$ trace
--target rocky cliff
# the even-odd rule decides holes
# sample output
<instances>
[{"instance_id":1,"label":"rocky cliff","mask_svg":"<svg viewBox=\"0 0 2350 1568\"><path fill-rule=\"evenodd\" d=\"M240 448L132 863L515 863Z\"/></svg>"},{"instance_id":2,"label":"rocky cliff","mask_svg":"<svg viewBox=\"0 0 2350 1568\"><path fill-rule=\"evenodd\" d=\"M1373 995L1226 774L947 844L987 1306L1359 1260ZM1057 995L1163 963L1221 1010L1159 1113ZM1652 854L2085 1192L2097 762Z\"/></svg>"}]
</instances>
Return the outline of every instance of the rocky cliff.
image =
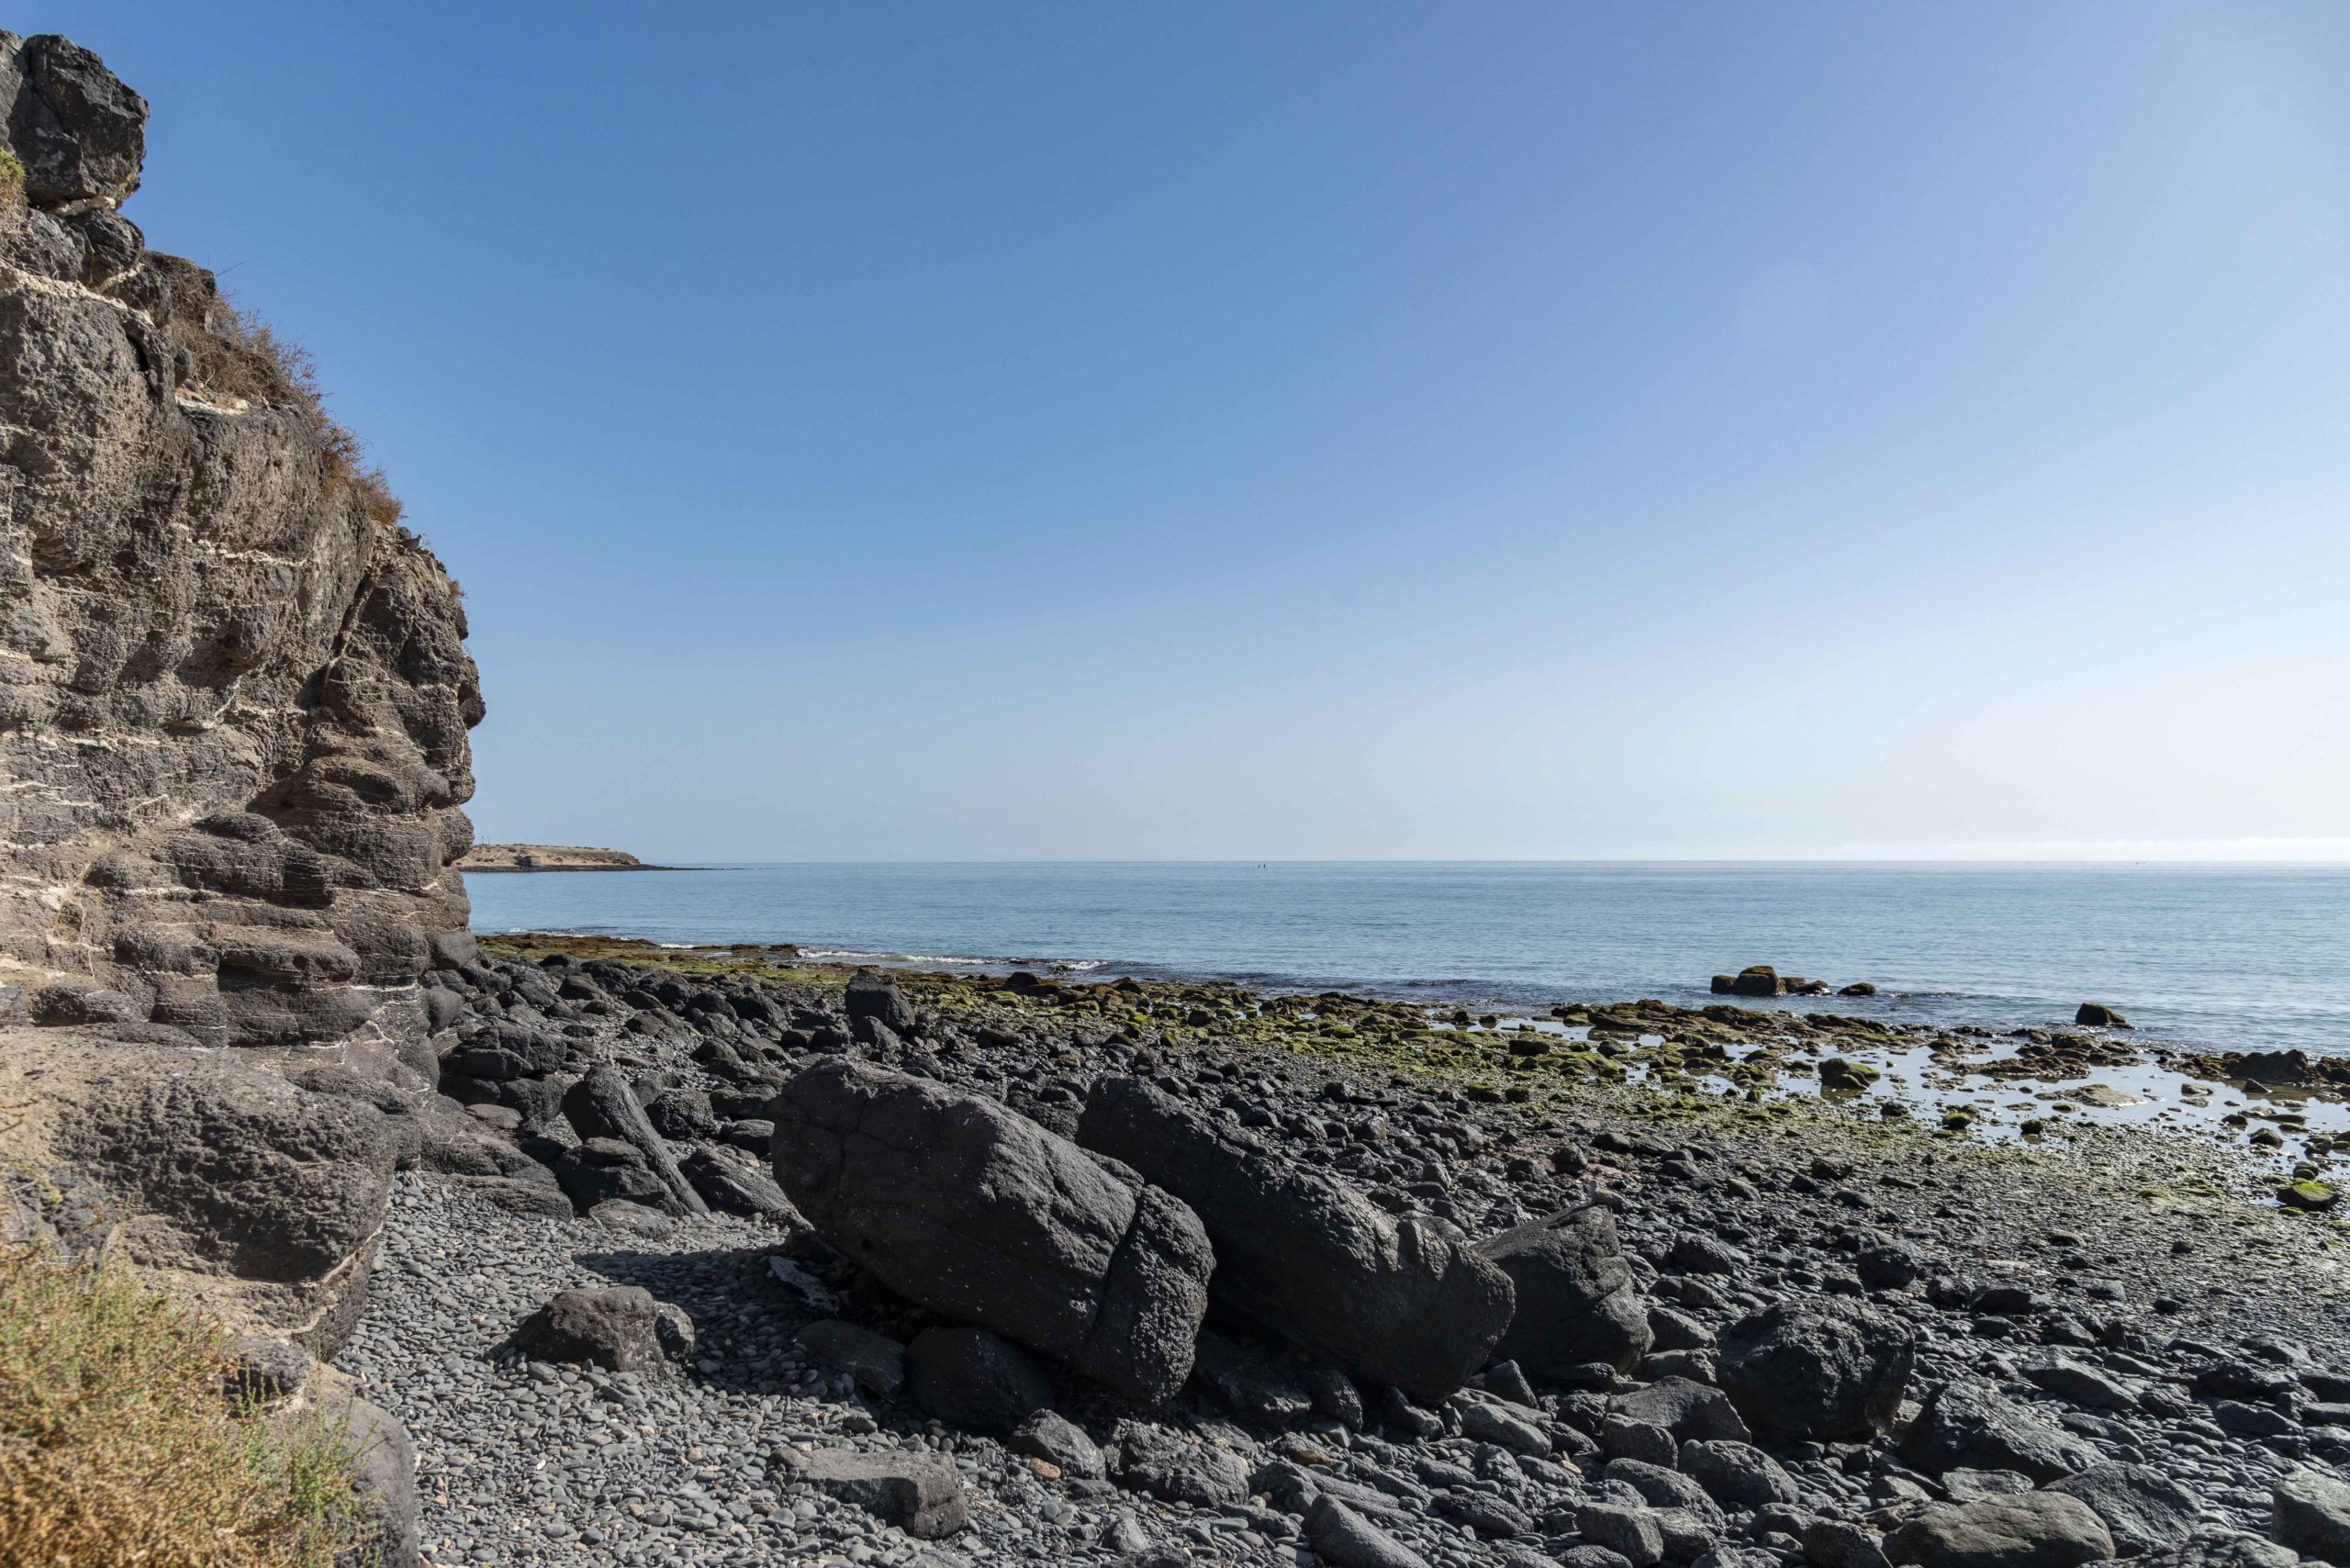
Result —
<instances>
[{"instance_id":1,"label":"rocky cliff","mask_svg":"<svg viewBox=\"0 0 2350 1568\"><path fill-rule=\"evenodd\" d=\"M399 1142L384 1114L438 1078L420 977L433 961L471 958L462 880L450 864L471 846L469 729L484 713L458 591L321 406L300 354L231 308L201 266L151 251L118 207L139 185L148 106L87 50L60 37L0 35L0 105L9 157L0 160L0 1154L87 1184L140 1260L213 1282L274 1327L318 1338L349 1318Z\"/></svg>"}]
</instances>

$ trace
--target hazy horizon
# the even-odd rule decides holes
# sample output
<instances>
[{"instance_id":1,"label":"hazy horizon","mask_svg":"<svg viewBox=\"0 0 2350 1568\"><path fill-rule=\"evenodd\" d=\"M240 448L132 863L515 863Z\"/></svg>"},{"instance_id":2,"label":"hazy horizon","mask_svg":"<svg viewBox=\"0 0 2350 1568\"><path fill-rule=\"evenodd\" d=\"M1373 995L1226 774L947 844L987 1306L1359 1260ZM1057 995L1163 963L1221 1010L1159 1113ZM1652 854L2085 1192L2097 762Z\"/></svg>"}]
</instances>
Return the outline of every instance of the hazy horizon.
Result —
<instances>
[{"instance_id":1,"label":"hazy horizon","mask_svg":"<svg viewBox=\"0 0 2350 1568\"><path fill-rule=\"evenodd\" d=\"M2333 855L2310 855L2304 846L2278 846L2273 853L2230 856L2190 853L2200 846L2180 846L2172 854L2154 851L2101 856L2055 853L2056 848L2076 851L2084 846L2053 846L2045 856L1945 854L1677 855L1526 857L1032 857L1005 858L977 857L803 857L743 860L716 855L646 854L619 845L565 846L568 847L622 848L651 864L682 868L808 865L977 866L1132 865L1476 865L1629 866L1649 865L1907 867L1963 866L1978 868L2047 868L2160 866L2171 868L2350 868L2350 846L2334 845ZM595 868L561 869L557 874L586 874ZM527 840L482 840L486 843L545 843ZM486 874L508 874L490 868Z\"/></svg>"},{"instance_id":2,"label":"hazy horizon","mask_svg":"<svg viewBox=\"0 0 2350 1568\"><path fill-rule=\"evenodd\" d=\"M610 846L661 859L2350 860L2350 8L2311 4L1820 6L965 8L576 6L545 19L495 9L36 0L10 23L86 43L153 104L146 185L124 213L316 353L321 382L464 588L489 717L475 734L481 839Z\"/></svg>"}]
</instances>

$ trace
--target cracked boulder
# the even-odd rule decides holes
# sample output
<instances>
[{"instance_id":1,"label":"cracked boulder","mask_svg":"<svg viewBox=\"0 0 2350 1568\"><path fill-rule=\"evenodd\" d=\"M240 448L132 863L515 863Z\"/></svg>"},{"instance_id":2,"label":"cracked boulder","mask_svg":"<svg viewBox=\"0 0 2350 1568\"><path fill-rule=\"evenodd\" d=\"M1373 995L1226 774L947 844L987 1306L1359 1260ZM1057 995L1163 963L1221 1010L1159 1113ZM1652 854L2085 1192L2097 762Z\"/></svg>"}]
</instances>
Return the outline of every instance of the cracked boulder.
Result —
<instances>
[{"instance_id":1,"label":"cracked boulder","mask_svg":"<svg viewBox=\"0 0 2350 1568\"><path fill-rule=\"evenodd\" d=\"M778 1184L826 1241L867 1269L890 1289L942 1316L983 1327L1060 1361L1137 1402L1155 1405L1175 1394L1190 1375L1214 1258L1198 1218L1167 1192L1113 1174L1082 1150L991 1100L842 1058L810 1067L788 1083L774 1103L774 1163Z\"/></svg>"},{"instance_id":2,"label":"cracked boulder","mask_svg":"<svg viewBox=\"0 0 2350 1568\"><path fill-rule=\"evenodd\" d=\"M682 1170L667 1143L654 1128L625 1074L606 1063L593 1068L564 1092L563 1113L584 1141L612 1140L634 1149L659 1187L660 1196L653 1205L677 1215L707 1215L709 1205ZM612 1194L643 1202L633 1192Z\"/></svg>"},{"instance_id":3,"label":"cracked boulder","mask_svg":"<svg viewBox=\"0 0 2350 1568\"><path fill-rule=\"evenodd\" d=\"M1624 1260L1613 1215L1604 1205L1587 1204L1521 1225L1480 1243L1477 1249L1508 1274L1516 1289L1516 1310L1495 1355L1517 1361L1530 1378L1548 1382L1569 1378L1589 1364L1601 1362L1628 1372L1649 1350L1653 1340L1647 1308Z\"/></svg>"},{"instance_id":4,"label":"cracked boulder","mask_svg":"<svg viewBox=\"0 0 2350 1568\"><path fill-rule=\"evenodd\" d=\"M1422 1401L1440 1402L1487 1363L1511 1321L1516 1295L1510 1276L1439 1220L1419 1215L1391 1216L1335 1178L1302 1166L1238 1128L1212 1124L1140 1079L1107 1079L1095 1085L1080 1123L1080 1141L1172 1193L1196 1211L1214 1249L1216 1269L1209 1288L1219 1304L1372 1382L1390 1384Z\"/></svg>"}]
</instances>

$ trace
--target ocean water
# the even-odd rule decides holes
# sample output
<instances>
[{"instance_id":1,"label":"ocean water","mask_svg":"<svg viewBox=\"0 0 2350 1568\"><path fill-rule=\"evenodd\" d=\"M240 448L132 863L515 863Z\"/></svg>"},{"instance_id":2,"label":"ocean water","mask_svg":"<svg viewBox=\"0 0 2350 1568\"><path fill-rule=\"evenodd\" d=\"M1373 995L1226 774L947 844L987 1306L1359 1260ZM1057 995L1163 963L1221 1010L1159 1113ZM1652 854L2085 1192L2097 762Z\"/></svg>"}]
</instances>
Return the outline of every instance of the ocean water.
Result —
<instances>
[{"instance_id":1,"label":"ocean water","mask_svg":"<svg viewBox=\"0 0 2350 1568\"><path fill-rule=\"evenodd\" d=\"M1874 981L1880 999L1790 998L1777 1006L1997 1027L2067 1025L2082 1000L2117 1006L2149 1037L2212 1047L2350 1052L2350 866L2267 867L1616 863L1321 863L842 864L749 865L674 872L474 875L467 879L476 931L562 931L678 942L792 942L816 953L940 968L1067 965L1076 972L1230 980L1265 988L1348 989L1433 1002L1539 1012L1559 1002L1642 998L1703 1005L1710 975L1758 963L1834 982Z\"/></svg>"}]
</instances>

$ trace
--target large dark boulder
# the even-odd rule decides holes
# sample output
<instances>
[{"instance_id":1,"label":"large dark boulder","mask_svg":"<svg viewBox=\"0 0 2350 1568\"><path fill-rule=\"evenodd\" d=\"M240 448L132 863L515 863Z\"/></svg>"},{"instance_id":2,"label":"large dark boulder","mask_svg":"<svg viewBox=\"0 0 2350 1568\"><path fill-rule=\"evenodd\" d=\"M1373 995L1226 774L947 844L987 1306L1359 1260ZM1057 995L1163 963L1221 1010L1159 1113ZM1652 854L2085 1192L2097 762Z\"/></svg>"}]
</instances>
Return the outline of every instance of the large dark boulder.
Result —
<instances>
[{"instance_id":1,"label":"large dark boulder","mask_svg":"<svg viewBox=\"0 0 2350 1568\"><path fill-rule=\"evenodd\" d=\"M822 1319L804 1325L794 1337L813 1356L851 1377L856 1385L882 1400L895 1398L904 1385L906 1373L906 1348L898 1341L878 1333L838 1319Z\"/></svg>"},{"instance_id":2,"label":"large dark boulder","mask_svg":"<svg viewBox=\"0 0 2350 1568\"><path fill-rule=\"evenodd\" d=\"M1904 1326L1883 1310L1846 1302L1777 1303L1731 1325L1719 1340L1719 1383L1752 1429L1769 1441L1859 1441L1877 1436L1891 1428L1915 1362L1914 1338Z\"/></svg>"},{"instance_id":3,"label":"large dark boulder","mask_svg":"<svg viewBox=\"0 0 2350 1568\"><path fill-rule=\"evenodd\" d=\"M579 1213L585 1214L608 1202L618 1200L663 1210L672 1202L667 1187L651 1170L640 1149L615 1138L595 1137L564 1149L552 1168L562 1191Z\"/></svg>"},{"instance_id":4,"label":"large dark boulder","mask_svg":"<svg viewBox=\"0 0 2350 1568\"><path fill-rule=\"evenodd\" d=\"M1666 1375L1649 1386L1610 1399L1608 1412L1613 1417L1669 1431L1677 1442L1724 1440L1744 1444L1751 1437L1751 1430L1731 1401L1719 1390L1677 1375Z\"/></svg>"},{"instance_id":5,"label":"large dark boulder","mask_svg":"<svg viewBox=\"0 0 2350 1568\"><path fill-rule=\"evenodd\" d=\"M1515 1313L1494 1355L1516 1361L1536 1381L1556 1381L1595 1362L1628 1372L1649 1350L1653 1339L1647 1310L1624 1260L1613 1214L1603 1205L1593 1204L1565 1210L1504 1232L1479 1244L1478 1250L1508 1275L1516 1290Z\"/></svg>"},{"instance_id":6,"label":"large dark boulder","mask_svg":"<svg viewBox=\"0 0 2350 1568\"><path fill-rule=\"evenodd\" d=\"M2050 1492L2076 1497L2095 1512L2111 1535L2116 1557L2131 1557L2185 1545L2199 1529L2204 1507L2200 1497L2175 1479L2152 1466L2109 1461L2051 1484Z\"/></svg>"},{"instance_id":7,"label":"large dark boulder","mask_svg":"<svg viewBox=\"0 0 2350 1568\"><path fill-rule=\"evenodd\" d=\"M2301 1467L2277 1480L2272 1486L2272 1536L2275 1541L2305 1556L2342 1567L2350 1564L2350 1484L2313 1468Z\"/></svg>"},{"instance_id":8,"label":"large dark boulder","mask_svg":"<svg viewBox=\"0 0 2350 1568\"><path fill-rule=\"evenodd\" d=\"M1332 1495L1316 1495L1307 1506L1304 1531L1315 1555L1338 1568L1427 1568L1427 1560L1368 1518Z\"/></svg>"},{"instance_id":9,"label":"large dark boulder","mask_svg":"<svg viewBox=\"0 0 2350 1568\"><path fill-rule=\"evenodd\" d=\"M526 1078L539 1078L562 1070L566 1055L566 1043L560 1036L505 1020L495 1020L470 1026L462 1032L459 1045L442 1062L446 1070L487 1082L501 1082Z\"/></svg>"},{"instance_id":10,"label":"large dark boulder","mask_svg":"<svg viewBox=\"0 0 2350 1568\"><path fill-rule=\"evenodd\" d=\"M2042 1484L2090 1469L2104 1458L2095 1447L1985 1384L1953 1382L1937 1390L1925 1400L1918 1417L1902 1434L1898 1451L1912 1467L1935 1474L1956 1468L2018 1471Z\"/></svg>"},{"instance_id":11,"label":"large dark boulder","mask_svg":"<svg viewBox=\"0 0 2350 1568\"><path fill-rule=\"evenodd\" d=\"M2250 1534L2207 1527L2185 1543L2145 1555L2138 1561L2134 1568L2296 1568L2301 1560L2298 1552Z\"/></svg>"},{"instance_id":12,"label":"large dark boulder","mask_svg":"<svg viewBox=\"0 0 2350 1568\"><path fill-rule=\"evenodd\" d=\"M95 53L62 37L46 33L22 39L0 32L0 111L6 114L6 140L25 167L25 196L34 207L51 207L91 199L115 205L139 187L148 104L110 73Z\"/></svg>"},{"instance_id":13,"label":"large dark boulder","mask_svg":"<svg viewBox=\"0 0 2350 1568\"><path fill-rule=\"evenodd\" d=\"M613 1138L636 1148L665 1191L666 1202L659 1205L679 1215L702 1215L709 1212L707 1204L681 1170L669 1146L653 1127L627 1077L611 1065L598 1065L567 1090L563 1099L564 1113L582 1139Z\"/></svg>"},{"instance_id":14,"label":"large dark boulder","mask_svg":"<svg viewBox=\"0 0 2350 1568\"><path fill-rule=\"evenodd\" d=\"M666 1137L673 1139L709 1139L719 1136L720 1122L712 1108L710 1093L702 1091L672 1089L644 1103L649 1122Z\"/></svg>"},{"instance_id":15,"label":"large dark boulder","mask_svg":"<svg viewBox=\"0 0 2350 1568\"><path fill-rule=\"evenodd\" d=\"M822 1237L901 1294L948 1317L981 1325L1067 1364L1133 1399L1152 1405L1173 1395L1190 1374L1214 1259L1199 1222L1183 1204L1157 1188L1119 1179L1080 1149L993 1101L864 1064L833 1058L797 1075L774 1103L774 1161L779 1185Z\"/></svg>"},{"instance_id":16,"label":"large dark boulder","mask_svg":"<svg viewBox=\"0 0 2350 1568\"><path fill-rule=\"evenodd\" d=\"M1243 1420L1267 1428L1281 1428L1309 1414L1314 1406L1313 1396L1294 1364L1263 1348L1234 1342L1213 1333L1203 1332L1197 1345L1192 1383Z\"/></svg>"},{"instance_id":17,"label":"large dark boulder","mask_svg":"<svg viewBox=\"0 0 2350 1568\"><path fill-rule=\"evenodd\" d=\"M1080 1480L1102 1480L1106 1474L1106 1458L1086 1431L1055 1411L1040 1410L1024 1420L1005 1441L1011 1451L1044 1461L1057 1467L1065 1477Z\"/></svg>"},{"instance_id":18,"label":"large dark boulder","mask_svg":"<svg viewBox=\"0 0 2350 1568\"><path fill-rule=\"evenodd\" d=\"M536 1181L553 1186L552 1172L491 1124L450 1099L435 1096L418 1104L415 1114L420 1131L417 1169L449 1175L491 1176Z\"/></svg>"},{"instance_id":19,"label":"large dark boulder","mask_svg":"<svg viewBox=\"0 0 2350 1568\"><path fill-rule=\"evenodd\" d=\"M1966 1504L1930 1506L1895 1530L1884 1542L1887 1558L1895 1564L1920 1564L1924 1568L2072 1568L2114 1556L2114 1541L2095 1512L2078 1499L2049 1491L1988 1497Z\"/></svg>"},{"instance_id":20,"label":"large dark boulder","mask_svg":"<svg viewBox=\"0 0 2350 1568\"><path fill-rule=\"evenodd\" d=\"M0 1054L0 1104L11 1107L13 1122L0 1117L0 1170L17 1157L86 1182L101 1194L114 1249L130 1262L175 1273L184 1291L237 1323L330 1354L341 1345L360 1314L402 1143L399 1124L363 1099L306 1089L237 1053L118 1043L48 1045L16 1038Z\"/></svg>"},{"instance_id":21,"label":"large dark boulder","mask_svg":"<svg viewBox=\"0 0 2350 1568\"><path fill-rule=\"evenodd\" d=\"M846 985L845 1008L853 1027L865 1020L877 1023L895 1034L905 1034L914 1026L916 1013L893 980L870 970L859 970Z\"/></svg>"},{"instance_id":22,"label":"large dark boulder","mask_svg":"<svg viewBox=\"0 0 2350 1568\"><path fill-rule=\"evenodd\" d=\"M100 1178L114 1177L148 1214L170 1224L174 1236L166 1241L161 1224L131 1234L153 1237L159 1245L138 1260L173 1267L213 1261L245 1278L288 1282L316 1279L341 1266L385 1220L397 1146L386 1116L361 1100L311 1092L232 1058L185 1057L125 1046L106 1055L98 1076L107 1091L91 1095L65 1117L60 1145Z\"/></svg>"},{"instance_id":23,"label":"large dark boulder","mask_svg":"<svg viewBox=\"0 0 2350 1568\"><path fill-rule=\"evenodd\" d=\"M2258 1084L2292 1087L2306 1085L2311 1081L2311 1062L2306 1053L2296 1049L2244 1053L2224 1059L2232 1075Z\"/></svg>"},{"instance_id":24,"label":"large dark boulder","mask_svg":"<svg viewBox=\"0 0 2350 1568\"><path fill-rule=\"evenodd\" d=\"M1080 1141L1179 1196L1198 1214L1215 1249L1216 1269L1209 1289L1218 1302L1311 1351L1425 1401L1440 1401L1487 1363L1510 1322L1516 1296L1509 1276L1443 1223L1421 1216L1393 1217L1332 1177L1300 1166L1239 1129L1213 1124L1139 1079L1102 1080L1090 1096L1078 1130Z\"/></svg>"},{"instance_id":25,"label":"large dark boulder","mask_svg":"<svg viewBox=\"0 0 2350 1568\"><path fill-rule=\"evenodd\" d=\"M1717 1503L1729 1506L1762 1507L1774 1503L1796 1504L1802 1496L1796 1481L1769 1454L1740 1440L1696 1440L1682 1442L1678 1456L1679 1470L1692 1477Z\"/></svg>"},{"instance_id":26,"label":"large dark boulder","mask_svg":"<svg viewBox=\"0 0 2350 1568\"><path fill-rule=\"evenodd\" d=\"M1248 1495L1248 1473L1237 1458L1227 1450L1170 1428L1138 1422L1122 1423L1116 1438L1117 1477L1122 1484L1168 1502L1204 1508L1219 1508L1242 1503Z\"/></svg>"},{"instance_id":27,"label":"large dark boulder","mask_svg":"<svg viewBox=\"0 0 2350 1568\"><path fill-rule=\"evenodd\" d=\"M363 1560L381 1568L415 1568L420 1555L420 1500L415 1479L417 1458L411 1439L397 1418L375 1405L352 1397L334 1417L352 1451L352 1484L357 1518L365 1544Z\"/></svg>"}]
</instances>

